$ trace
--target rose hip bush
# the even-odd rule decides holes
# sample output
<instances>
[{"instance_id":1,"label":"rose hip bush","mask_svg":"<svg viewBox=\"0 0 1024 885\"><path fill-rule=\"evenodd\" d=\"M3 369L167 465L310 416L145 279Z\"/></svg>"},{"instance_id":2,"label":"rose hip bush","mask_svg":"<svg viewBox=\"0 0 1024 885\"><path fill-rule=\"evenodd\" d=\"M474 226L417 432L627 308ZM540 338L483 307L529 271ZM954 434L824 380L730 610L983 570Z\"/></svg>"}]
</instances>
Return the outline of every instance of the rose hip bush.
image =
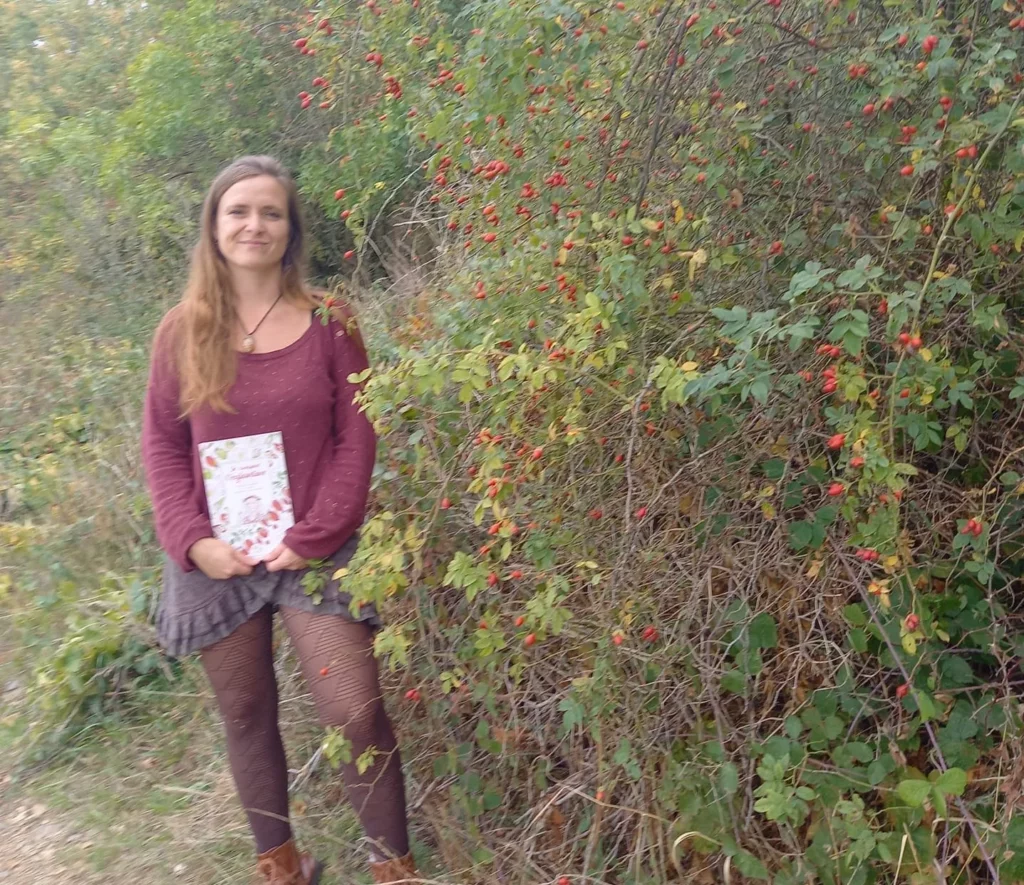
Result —
<instances>
[{"instance_id":1,"label":"rose hip bush","mask_svg":"<svg viewBox=\"0 0 1024 885\"><path fill-rule=\"evenodd\" d=\"M37 30L54 47L109 15L136 36L119 75L119 53L32 53L13 64L0 171L17 197L50 191L37 255L81 255L78 272L90 279L88 257L141 253L179 267L188 236L182 206L195 209L209 175L242 146L276 153L296 168L311 214L317 270L365 281L406 274L360 300L375 366L366 376L366 404L383 438L372 514L346 581L388 615L377 649L387 662L420 820L428 822L453 879L464 880L837 883L1024 881L1021 551L1024 374L1018 328L1024 261L1024 8L1019 1L865 4L849 0L777 0L587 4L389 0L316 4L292 27L290 6L192 0L168 10L76 6L79 28L49 17ZM56 697L71 699L99 664L58 656ZM72 103L81 85L114 79L93 108ZM14 49L28 13L0 3ZM331 734L325 755L342 759L346 747ZM383 301L388 325L376 324L368 306ZM114 629L84 640L103 652Z\"/></svg>"},{"instance_id":2,"label":"rose hip bush","mask_svg":"<svg viewBox=\"0 0 1024 885\"><path fill-rule=\"evenodd\" d=\"M298 99L333 122L328 151L342 158L306 179L326 212L338 213L353 235L352 266L373 256L373 220L388 202L439 240L425 294L392 308L405 324L366 381L366 405L385 441L373 516L346 580L391 614L377 647L399 674L438 840L452 864L478 864L480 880L525 869L537 880L580 874L640 882L701 875L700 881L1016 881L1024 876L1020 563L1022 374L1016 321L1022 280L1024 174L1024 11L1019 4L949 4L920 16L908 3L874 7L841 0L583 5L374 1L317 5L297 31L296 51L316 54L319 94ZM372 153L407 144L408 175L378 182Z\"/></svg>"}]
</instances>

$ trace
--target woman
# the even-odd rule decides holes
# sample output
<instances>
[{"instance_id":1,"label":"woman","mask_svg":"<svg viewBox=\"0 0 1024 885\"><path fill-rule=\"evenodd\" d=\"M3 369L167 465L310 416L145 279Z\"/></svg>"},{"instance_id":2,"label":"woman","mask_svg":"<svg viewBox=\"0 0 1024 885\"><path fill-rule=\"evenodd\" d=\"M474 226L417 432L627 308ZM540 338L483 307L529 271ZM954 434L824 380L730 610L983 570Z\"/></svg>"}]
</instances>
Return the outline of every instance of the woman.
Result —
<instances>
[{"instance_id":1,"label":"woman","mask_svg":"<svg viewBox=\"0 0 1024 885\"><path fill-rule=\"evenodd\" d=\"M325 324L313 314L320 301L303 278L303 233L295 184L280 164L270 157L248 156L235 161L216 177L207 194L185 294L163 319L155 335L143 417L142 450L159 542L167 554L157 624L158 639L167 652L178 657L198 650L223 716L230 767L256 842L258 870L271 885L316 885L322 864L296 849L288 820L287 765L278 725L278 698L271 643L273 611L280 613L325 726L340 727L352 746L352 760L373 747L375 763L361 775L353 763L342 766L346 787L371 845L371 869L376 882L394 882L417 876L409 849L401 763L393 732L383 707L371 638L381 622L371 605L352 613L349 598L332 575L353 556L364 515L377 442L372 426L353 399L359 387L346 379L368 367L362 340L344 310ZM214 537L198 454L200 443L281 431L294 520L281 541L259 560ZM301 581L315 559L318 574L327 578L315 603Z\"/></svg>"}]
</instances>

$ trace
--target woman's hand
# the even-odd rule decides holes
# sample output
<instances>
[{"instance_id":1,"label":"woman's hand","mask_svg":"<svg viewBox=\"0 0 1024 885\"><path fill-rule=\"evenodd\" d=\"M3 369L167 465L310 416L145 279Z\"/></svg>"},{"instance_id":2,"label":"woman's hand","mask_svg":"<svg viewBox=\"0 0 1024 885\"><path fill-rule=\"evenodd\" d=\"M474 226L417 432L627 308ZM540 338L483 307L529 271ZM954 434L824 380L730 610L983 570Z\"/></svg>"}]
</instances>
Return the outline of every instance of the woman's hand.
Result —
<instances>
[{"instance_id":1,"label":"woman's hand","mask_svg":"<svg viewBox=\"0 0 1024 885\"><path fill-rule=\"evenodd\" d=\"M214 579L225 579L239 575L249 575L258 561L250 556L242 553L221 540L213 538L203 538L191 545L187 555L197 567L208 577Z\"/></svg>"},{"instance_id":2,"label":"woman's hand","mask_svg":"<svg viewBox=\"0 0 1024 885\"><path fill-rule=\"evenodd\" d=\"M308 567L308 561L295 553L282 542L277 545L263 560L269 573L283 570L298 570Z\"/></svg>"}]
</instances>

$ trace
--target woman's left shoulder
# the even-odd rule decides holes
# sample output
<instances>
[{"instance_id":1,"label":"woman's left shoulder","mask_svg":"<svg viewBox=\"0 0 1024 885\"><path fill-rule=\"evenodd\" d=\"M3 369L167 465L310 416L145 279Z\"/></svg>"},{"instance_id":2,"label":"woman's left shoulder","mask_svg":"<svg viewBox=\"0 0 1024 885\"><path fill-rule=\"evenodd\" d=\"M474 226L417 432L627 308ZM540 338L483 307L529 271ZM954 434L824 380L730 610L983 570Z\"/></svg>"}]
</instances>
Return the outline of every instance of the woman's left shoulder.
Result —
<instances>
[{"instance_id":1,"label":"woman's left shoulder","mask_svg":"<svg viewBox=\"0 0 1024 885\"><path fill-rule=\"evenodd\" d=\"M318 306L326 311L329 327L333 327L335 334L348 337L365 353L365 346L359 330L357 319L348 300L342 291L330 291L314 287L310 291Z\"/></svg>"}]
</instances>

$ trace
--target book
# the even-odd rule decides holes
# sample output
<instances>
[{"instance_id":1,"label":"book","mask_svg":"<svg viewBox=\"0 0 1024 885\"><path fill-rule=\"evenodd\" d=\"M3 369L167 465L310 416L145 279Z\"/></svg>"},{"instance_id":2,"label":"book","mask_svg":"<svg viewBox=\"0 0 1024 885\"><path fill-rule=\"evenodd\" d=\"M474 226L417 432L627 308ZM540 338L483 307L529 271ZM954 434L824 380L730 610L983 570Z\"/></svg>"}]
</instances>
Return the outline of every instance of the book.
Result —
<instances>
[{"instance_id":1,"label":"book","mask_svg":"<svg viewBox=\"0 0 1024 885\"><path fill-rule=\"evenodd\" d=\"M274 432L205 442L198 445L206 498L214 536L242 552L259 560L280 543L287 529L294 525L294 521L282 432Z\"/></svg>"}]
</instances>

